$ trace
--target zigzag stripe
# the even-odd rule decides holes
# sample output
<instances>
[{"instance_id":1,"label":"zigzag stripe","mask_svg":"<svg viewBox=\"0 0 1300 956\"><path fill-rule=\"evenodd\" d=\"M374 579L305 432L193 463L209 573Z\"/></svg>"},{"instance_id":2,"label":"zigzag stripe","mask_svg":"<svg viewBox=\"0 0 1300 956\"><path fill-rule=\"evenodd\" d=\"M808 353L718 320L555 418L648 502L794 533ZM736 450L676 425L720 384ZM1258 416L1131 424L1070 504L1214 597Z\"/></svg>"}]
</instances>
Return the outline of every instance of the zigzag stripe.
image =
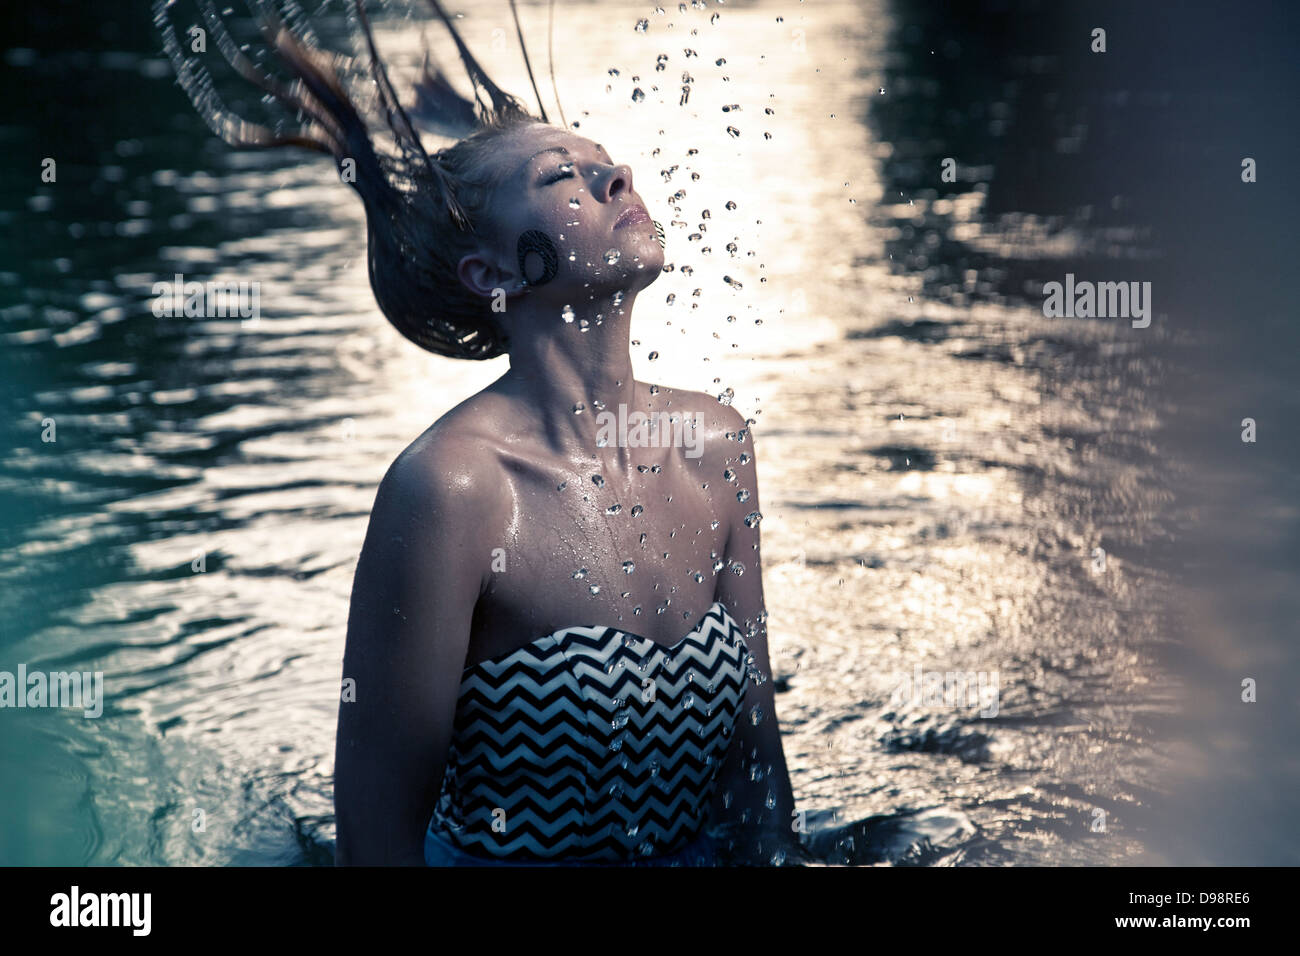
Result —
<instances>
[{"instance_id":1,"label":"zigzag stripe","mask_svg":"<svg viewBox=\"0 0 1300 956\"><path fill-rule=\"evenodd\" d=\"M668 853L699 835L735 725L742 712L748 680L748 650L741 629L721 602L715 602L693 630L671 647L609 627L570 627L538 639L515 651L464 670L444 786L430 825L466 851L496 858L598 860L624 860L650 852ZM653 699L642 701L643 686L654 687Z\"/></svg>"},{"instance_id":2,"label":"zigzag stripe","mask_svg":"<svg viewBox=\"0 0 1300 956\"><path fill-rule=\"evenodd\" d=\"M708 646L679 645L678 658L669 657L669 652L656 645L642 653L622 645L619 631L609 631L602 647L589 655L574 650L567 656L557 653L541 659L523 656L490 666L479 665L462 682L461 697L465 698L471 691L478 690L488 701L503 687L517 685L539 699L554 692L555 685L564 685L577 678L612 688L629 681L637 682L657 670L671 674L688 670L702 671L704 677L711 679L720 661L733 661L736 649L717 643L715 631Z\"/></svg>"}]
</instances>

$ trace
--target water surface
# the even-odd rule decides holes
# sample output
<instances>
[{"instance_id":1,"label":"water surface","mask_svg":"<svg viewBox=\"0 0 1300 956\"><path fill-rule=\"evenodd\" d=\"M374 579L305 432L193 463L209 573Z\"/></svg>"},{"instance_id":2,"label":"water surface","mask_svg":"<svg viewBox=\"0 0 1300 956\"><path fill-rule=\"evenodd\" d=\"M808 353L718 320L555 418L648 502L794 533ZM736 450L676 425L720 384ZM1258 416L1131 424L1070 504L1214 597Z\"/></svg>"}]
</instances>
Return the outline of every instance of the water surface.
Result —
<instances>
[{"instance_id":1,"label":"water surface","mask_svg":"<svg viewBox=\"0 0 1300 956\"><path fill-rule=\"evenodd\" d=\"M1202 691L1241 669L1188 666L1240 645L1191 637L1176 616L1198 592L1209 614L1231 614L1203 585L1226 554L1196 536L1197 505L1225 500L1209 479L1188 369L1214 367L1192 294L1179 287L1144 331L1118 320L1044 319L1040 287L1070 271L1100 279L1168 278L1184 267L1150 170L1115 171L1185 91L1179 78L1079 77L1075 15L988 2L960 15L925 3L763 2L652 10L640 4L600 3L601 44L564 42L556 71L568 119L634 168L636 187L668 230L668 271L637 300L633 355L639 378L722 394L752 418L763 489L765 576L778 705L795 794L820 859L830 863L1099 864L1231 859L1239 850L1168 822L1184 776L1205 765L1204 742L1241 731ZM3 711L0 861L21 864L323 864L333 860L332 769L338 687L351 581L377 484L394 457L439 415L505 371L505 361L461 363L420 353L377 313L364 271L362 208L322 157L233 152L212 137L174 84L145 11L120 10L76 29L32 11L33 47L7 50L1 81L8 173L0 182L0 396L0 669L103 670L108 700L99 720L57 711ZM1294 624L1295 484L1284 457L1251 472L1268 516L1254 515L1239 548L1273 547L1249 665L1295 670L1279 635ZM151 287L175 275L260 282L261 320L154 317ZM921 670L997 673L997 714L894 698L900 676ZM1296 773L1284 740L1269 738L1256 753L1237 736L1238 769L1270 768L1269 808L1280 817L1291 801L1277 790ZM460 25L474 49L495 52L513 32L505 3L467 12ZM381 48L403 68L418 62L418 33L398 17L377 17ZM1292 362L1250 367L1274 417L1291 405ZM1275 815L1249 827L1245 846L1294 862L1294 840L1276 840ZM592 20L596 4L558 3L557 38ZM527 90L521 63L501 54L489 69L508 90ZM32 172L46 155L58 159L58 182L42 185ZM545 6L520 5L530 30L545 30ZM946 156L959 158L956 183L937 175ZM688 104L680 105L681 73L693 74ZM54 419L58 441L41 441L44 419ZM1184 806L1209 818L1218 802Z\"/></svg>"}]
</instances>

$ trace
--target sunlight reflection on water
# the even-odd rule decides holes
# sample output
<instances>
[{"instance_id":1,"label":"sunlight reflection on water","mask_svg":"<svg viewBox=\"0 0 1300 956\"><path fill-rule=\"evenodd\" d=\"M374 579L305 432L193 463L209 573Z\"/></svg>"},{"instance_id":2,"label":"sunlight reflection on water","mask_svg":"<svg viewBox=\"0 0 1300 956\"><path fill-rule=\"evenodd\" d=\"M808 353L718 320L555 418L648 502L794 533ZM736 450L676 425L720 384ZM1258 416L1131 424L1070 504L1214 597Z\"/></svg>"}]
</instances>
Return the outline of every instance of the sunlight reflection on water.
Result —
<instances>
[{"instance_id":1,"label":"sunlight reflection on water","mask_svg":"<svg viewBox=\"0 0 1300 956\"><path fill-rule=\"evenodd\" d=\"M1082 841L1100 792L1117 822L1143 802L1162 761L1144 740L1143 719L1171 703L1151 686L1144 638L1156 634L1156 574L1116 555L1099 571L1091 555L1102 534L1136 544L1157 531L1161 502L1148 432L1159 418L1138 386L1153 373L1115 324L1043 319L1031 302L991 293L998 276L985 271L937 295L924 269L958 258L923 242L926 230L993 257L1068 258L1098 239L1085 226L986 215L980 182L944 198L895 196L876 100L905 100L905 83L880 96L897 24L883 3L819 3L813 11L769 2L652 17L646 33L633 30L640 6L601 3L603 44L567 43L556 70L569 118L632 167L652 214L669 228L666 273L638 299L633 361L640 378L716 393L729 386L754 426L764 488L766 589L785 745L796 794L828 862L1112 862L1141 851L1131 833L1093 845ZM0 563L7 623L2 664L104 669L110 704L99 722L24 713L28 733L6 734L0 761L28 768L30 785L8 799L8 812L35 822L3 856L24 863L322 863L332 858L332 768L339 671L353 570L377 483L397 453L439 415L501 374L505 362L460 363L424 354L400 338L376 311L365 273L362 212L324 160L233 153L192 137L162 161L148 149L122 158L121 221L144 221L142 244L116 231L102 260L23 276L28 298L5 309L7 347L30 352L40 376L22 416L27 431L52 414L60 427L57 449L14 445L0 464L0 490L14 498L17 534ZM248 329L236 319L152 319L146 305L152 283L177 271L261 282L262 320ZM999 672L999 716L890 700L900 674L924 669ZM416 63L417 35L382 26L380 47L398 64ZM499 22L476 12L460 22L470 46L490 50ZM508 90L526 89L522 68L506 57L495 76ZM557 30L585 21L595 5L563 4ZM906 244L928 250L924 267L891 259ZM682 69L695 76L687 108L677 104ZM186 103L171 99L181 127L198 137ZM55 193L48 215L83 219ZM64 582L64 600L45 598L49 579Z\"/></svg>"}]
</instances>

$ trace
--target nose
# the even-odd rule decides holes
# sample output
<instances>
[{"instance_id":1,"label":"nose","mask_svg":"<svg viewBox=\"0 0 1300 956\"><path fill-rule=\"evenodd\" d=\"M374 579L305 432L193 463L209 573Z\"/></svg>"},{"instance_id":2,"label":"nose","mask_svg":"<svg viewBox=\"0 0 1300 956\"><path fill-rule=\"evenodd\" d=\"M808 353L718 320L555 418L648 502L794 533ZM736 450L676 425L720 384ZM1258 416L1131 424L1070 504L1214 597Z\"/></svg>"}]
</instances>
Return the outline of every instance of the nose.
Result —
<instances>
[{"instance_id":1,"label":"nose","mask_svg":"<svg viewBox=\"0 0 1300 956\"><path fill-rule=\"evenodd\" d=\"M602 191L602 201L608 202L623 192L632 193L632 172L631 167L625 164L619 164L612 167L601 182L600 187Z\"/></svg>"}]
</instances>

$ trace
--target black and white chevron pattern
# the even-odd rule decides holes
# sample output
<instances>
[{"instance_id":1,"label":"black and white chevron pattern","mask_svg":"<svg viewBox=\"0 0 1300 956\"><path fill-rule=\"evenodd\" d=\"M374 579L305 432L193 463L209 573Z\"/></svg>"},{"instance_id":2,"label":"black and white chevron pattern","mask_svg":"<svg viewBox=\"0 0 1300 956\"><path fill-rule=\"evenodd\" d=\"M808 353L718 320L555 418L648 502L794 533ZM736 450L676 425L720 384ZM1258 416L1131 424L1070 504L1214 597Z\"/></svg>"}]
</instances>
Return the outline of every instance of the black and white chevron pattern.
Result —
<instances>
[{"instance_id":1,"label":"black and white chevron pattern","mask_svg":"<svg viewBox=\"0 0 1300 956\"><path fill-rule=\"evenodd\" d=\"M497 858L533 860L615 861L672 852L696 837L705 824L715 781L743 705L748 667L743 631L721 602L715 602L695 629L671 647L609 627L572 627L557 631L511 653L467 668L462 677L452 741L441 795L430 825L466 852Z\"/></svg>"}]
</instances>

